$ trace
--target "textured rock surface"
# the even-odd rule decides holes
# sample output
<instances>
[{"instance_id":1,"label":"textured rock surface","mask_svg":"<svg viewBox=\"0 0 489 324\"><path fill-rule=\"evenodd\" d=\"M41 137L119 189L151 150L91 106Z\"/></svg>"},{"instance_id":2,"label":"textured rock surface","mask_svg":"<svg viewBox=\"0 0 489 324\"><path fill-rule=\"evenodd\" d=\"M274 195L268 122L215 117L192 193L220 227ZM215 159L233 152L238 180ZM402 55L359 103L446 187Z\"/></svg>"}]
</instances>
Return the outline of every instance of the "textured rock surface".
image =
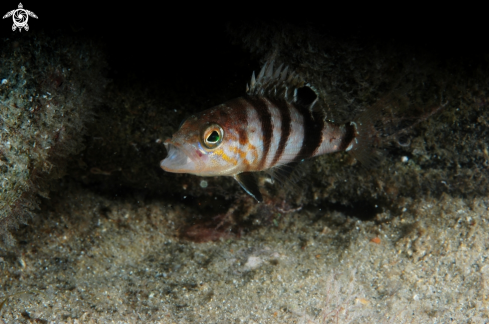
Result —
<instances>
[{"instance_id":1,"label":"textured rock surface","mask_svg":"<svg viewBox=\"0 0 489 324\"><path fill-rule=\"evenodd\" d=\"M80 152L85 131L85 123L93 117L93 106L99 103L105 83L101 73L105 65L100 49L88 40L82 42L60 37L50 37L43 34L24 35L1 40L0 65L0 227L0 236L9 244L13 243L8 231L19 223L26 222L30 213L36 209L39 195L48 197L50 181L64 175L68 157Z\"/></svg>"}]
</instances>

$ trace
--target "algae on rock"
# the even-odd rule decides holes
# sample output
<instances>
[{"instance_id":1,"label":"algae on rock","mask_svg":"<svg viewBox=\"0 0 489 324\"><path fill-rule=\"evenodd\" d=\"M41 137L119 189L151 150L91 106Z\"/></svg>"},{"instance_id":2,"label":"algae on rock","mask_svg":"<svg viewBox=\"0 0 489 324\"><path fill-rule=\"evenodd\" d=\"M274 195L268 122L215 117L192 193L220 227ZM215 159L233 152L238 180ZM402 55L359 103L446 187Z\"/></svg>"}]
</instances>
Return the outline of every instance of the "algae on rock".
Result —
<instances>
[{"instance_id":1,"label":"algae on rock","mask_svg":"<svg viewBox=\"0 0 489 324\"><path fill-rule=\"evenodd\" d=\"M63 176L69 156L78 153L82 147L85 124L93 115L93 108L99 101L106 82L101 73L106 64L99 48L91 41L77 41L63 37L49 37L43 34L32 33L1 40L0 63L0 235L6 244L14 244L9 230L26 221L27 217L37 206L38 195L48 196L50 180Z\"/></svg>"}]
</instances>

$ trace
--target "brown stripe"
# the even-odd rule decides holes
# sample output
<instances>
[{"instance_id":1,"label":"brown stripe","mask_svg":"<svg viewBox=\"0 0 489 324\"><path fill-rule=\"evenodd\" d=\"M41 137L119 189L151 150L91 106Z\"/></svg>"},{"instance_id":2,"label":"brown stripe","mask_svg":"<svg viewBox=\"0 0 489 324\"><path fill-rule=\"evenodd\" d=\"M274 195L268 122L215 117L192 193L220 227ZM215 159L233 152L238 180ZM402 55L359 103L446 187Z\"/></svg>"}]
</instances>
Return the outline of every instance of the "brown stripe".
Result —
<instances>
[{"instance_id":1,"label":"brown stripe","mask_svg":"<svg viewBox=\"0 0 489 324\"><path fill-rule=\"evenodd\" d=\"M341 139L341 141L339 147L339 151L342 151L346 150L356 135L356 131L355 126L349 123L345 123L347 124L344 124L345 129L345 133Z\"/></svg>"},{"instance_id":2,"label":"brown stripe","mask_svg":"<svg viewBox=\"0 0 489 324\"><path fill-rule=\"evenodd\" d=\"M235 120L238 125L237 129L239 140L238 138L241 148L245 147L248 143L248 136L247 131L248 121L248 117L246 113L246 102L241 98L237 98L237 99L230 101L228 105L231 107L236 108L234 111Z\"/></svg>"},{"instance_id":3,"label":"brown stripe","mask_svg":"<svg viewBox=\"0 0 489 324\"><path fill-rule=\"evenodd\" d=\"M312 157L321 144L322 140L322 132L325 124L321 114L315 112L311 112L307 107L303 107L294 105L294 106L303 116L303 121L304 137L301 149L293 161L298 162L304 159Z\"/></svg>"},{"instance_id":4,"label":"brown stripe","mask_svg":"<svg viewBox=\"0 0 489 324\"><path fill-rule=\"evenodd\" d=\"M279 144L277 150L273 159L270 165L271 168L276 165L282 156L291 132L291 119L290 108L286 101L282 100L271 100L272 104L277 107L280 113L281 121L281 136Z\"/></svg>"},{"instance_id":5,"label":"brown stripe","mask_svg":"<svg viewBox=\"0 0 489 324\"><path fill-rule=\"evenodd\" d=\"M257 170L262 170L266 161L270 148L273 131L273 127L271 119L271 114L267 106L267 103L260 97L248 96L243 98L256 110L259 117L261 123L261 127L263 135L263 147L262 158L260 162L257 167Z\"/></svg>"}]
</instances>

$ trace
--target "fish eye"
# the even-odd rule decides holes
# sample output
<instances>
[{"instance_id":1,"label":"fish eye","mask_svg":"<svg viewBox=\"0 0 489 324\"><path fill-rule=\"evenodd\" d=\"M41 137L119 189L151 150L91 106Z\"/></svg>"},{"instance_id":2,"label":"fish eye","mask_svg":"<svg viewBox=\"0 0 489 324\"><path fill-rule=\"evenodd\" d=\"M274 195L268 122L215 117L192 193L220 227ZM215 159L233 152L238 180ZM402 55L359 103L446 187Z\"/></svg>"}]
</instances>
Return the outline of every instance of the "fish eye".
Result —
<instances>
[{"instance_id":1,"label":"fish eye","mask_svg":"<svg viewBox=\"0 0 489 324\"><path fill-rule=\"evenodd\" d=\"M216 143L220 140L220 136L218 132L214 130L209 136L208 135L207 142L210 143L214 144Z\"/></svg>"},{"instance_id":2,"label":"fish eye","mask_svg":"<svg viewBox=\"0 0 489 324\"><path fill-rule=\"evenodd\" d=\"M224 135L222 128L218 125L216 124L212 124L205 128L203 133L202 136L202 141L205 147L209 149L213 149L218 147L221 143Z\"/></svg>"}]
</instances>

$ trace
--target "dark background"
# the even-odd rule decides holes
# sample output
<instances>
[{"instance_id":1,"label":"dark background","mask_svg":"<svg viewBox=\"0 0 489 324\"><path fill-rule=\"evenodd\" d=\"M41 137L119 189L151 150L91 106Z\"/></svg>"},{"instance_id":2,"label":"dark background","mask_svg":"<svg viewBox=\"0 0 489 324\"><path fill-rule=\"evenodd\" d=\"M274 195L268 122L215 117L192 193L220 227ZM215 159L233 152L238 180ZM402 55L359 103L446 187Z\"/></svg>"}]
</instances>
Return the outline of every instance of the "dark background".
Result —
<instances>
[{"instance_id":1,"label":"dark background","mask_svg":"<svg viewBox=\"0 0 489 324\"><path fill-rule=\"evenodd\" d=\"M246 58L239 45L232 45L226 25L239 26L241 22L265 21L279 21L312 26L326 35L341 39L354 38L362 42L396 43L434 53L444 57L460 56L476 60L483 59L489 45L485 20L479 17L482 8L444 7L428 9L423 7L395 7L361 8L353 4L333 8L328 2L324 4L327 9L320 9L297 2L287 15L275 10L264 10L262 6L255 8L250 4L235 3L233 8L206 5L197 8L193 3L160 2L156 4L137 2L107 6L99 2L68 2L48 3L37 1L23 1L24 8L34 12L39 18L29 18L30 30L21 33L31 33L41 31L54 35L58 33L102 41L107 49L111 78L122 78L128 75L144 77L144 81L165 82L181 74L193 73L195 79L188 82L208 82L210 76L219 77L220 70L226 69L226 61ZM20 32L11 32L12 21L11 17L0 20L0 37L4 38ZM17 8L19 0L2 2L0 6L1 15ZM239 18L247 16L246 20Z\"/></svg>"}]
</instances>

